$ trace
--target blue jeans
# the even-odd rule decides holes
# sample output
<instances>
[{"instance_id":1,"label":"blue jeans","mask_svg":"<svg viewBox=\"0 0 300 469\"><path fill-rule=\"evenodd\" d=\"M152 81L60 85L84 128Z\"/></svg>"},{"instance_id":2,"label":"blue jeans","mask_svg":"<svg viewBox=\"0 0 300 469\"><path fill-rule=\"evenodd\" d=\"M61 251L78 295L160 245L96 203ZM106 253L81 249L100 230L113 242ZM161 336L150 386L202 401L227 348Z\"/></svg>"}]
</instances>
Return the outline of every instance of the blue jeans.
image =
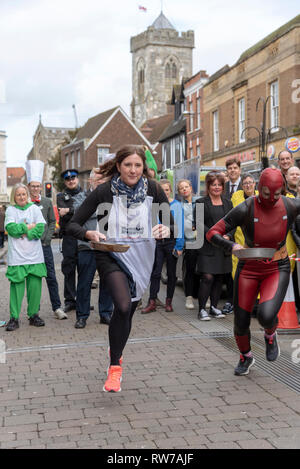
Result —
<instances>
[{"instance_id":1,"label":"blue jeans","mask_svg":"<svg viewBox=\"0 0 300 469\"><path fill-rule=\"evenodd\" d=\"M78 251L78 277L76 301L76 315L77 319L82 318L87 319L90 314L90 309L91 287L96 270L96 262L94 252L90 250ZM113 305L111 297L105 287L101 286L99 289L98 308L100 317L107 314L111 315L113 309Z\"/></svg>"},{"instance_id":2,"label":"blue jeans","mask_svg":"<svg viewBox=\"0 0 300 469\"><path fill-rule=\"evenodd\" d=\"M44 259L46 266L47 271L47 275L46 280L50 298L51 303L53 311L61 307L61 303L59 295L59 290L57 281L56 276L54 262L52 249L50 245L42 246L44 255Z\"/></svg>"}]
</instances>

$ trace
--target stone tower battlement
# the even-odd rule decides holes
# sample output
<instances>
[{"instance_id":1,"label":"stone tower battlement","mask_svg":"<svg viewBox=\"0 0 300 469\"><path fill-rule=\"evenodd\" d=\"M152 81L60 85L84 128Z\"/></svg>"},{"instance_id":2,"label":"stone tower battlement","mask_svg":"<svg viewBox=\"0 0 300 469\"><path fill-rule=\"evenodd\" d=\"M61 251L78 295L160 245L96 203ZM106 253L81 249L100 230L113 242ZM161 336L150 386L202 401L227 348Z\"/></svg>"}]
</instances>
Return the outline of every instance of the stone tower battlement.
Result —
<instances>
[{"instance_id":1,"label":"stone tower battlement","mask_svg":"<svg viewBox=\"0 0 300 469\"><path fill-rule=\"evenodd\" d=\"M180 83L184 77L192 76L192 65L193 59L192 54L194 46L194 31L178 32L169 21L162 12L159 16L147 30L131 38L130 43L130 49L132 56L132 90L131 117L135 124L139 127L147 120L165 115L168 111L168 107L172 94L173 86Z\"/></svg>"},{"instance_id":2,"label":"stone tower battlement","mask_svg":"<svg viewBox=\"0 0 300 469\"><path fill-rule=\"evenodd\" d=\"M159 30L154 28L153 26L149 26L146 31L138 35L131 38L130 45L130 52L132 53L136 52L140 49L145 47L149 45L168 46L178 47L183 48L194 48L194 31L190 30L183 32L179 32L174 29L163 29Z\"/></svg>"}]
</instances>

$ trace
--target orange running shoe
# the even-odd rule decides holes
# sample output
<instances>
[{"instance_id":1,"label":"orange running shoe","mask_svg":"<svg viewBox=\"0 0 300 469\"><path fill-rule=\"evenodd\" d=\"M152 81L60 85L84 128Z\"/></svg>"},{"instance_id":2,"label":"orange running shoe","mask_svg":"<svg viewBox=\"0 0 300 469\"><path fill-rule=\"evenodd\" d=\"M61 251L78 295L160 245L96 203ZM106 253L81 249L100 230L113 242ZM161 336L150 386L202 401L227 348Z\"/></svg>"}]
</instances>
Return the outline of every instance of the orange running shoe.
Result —
<instances>
[{"instance_id":1,"label":"orange running shoe","mask_svg":"<svg viewBox=\"0 0 300 469\"><path fill-rule=\"evenodd\" d=\"M122 371L122 367L120 366L113 366L113 365L109 367L107 380L106 381L102 389L106 392L119 392L121 391Z\"/></svg>"}]
</instances>

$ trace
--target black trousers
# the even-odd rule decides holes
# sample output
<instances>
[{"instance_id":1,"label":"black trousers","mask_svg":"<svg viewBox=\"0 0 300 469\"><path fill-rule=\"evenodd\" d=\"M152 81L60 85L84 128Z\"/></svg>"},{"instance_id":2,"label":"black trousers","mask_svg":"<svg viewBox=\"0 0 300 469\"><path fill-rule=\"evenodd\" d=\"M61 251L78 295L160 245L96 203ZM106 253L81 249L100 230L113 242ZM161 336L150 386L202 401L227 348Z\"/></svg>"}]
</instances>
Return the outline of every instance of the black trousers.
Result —
<instances>
[{"instance_id":1,"label":"black trousers","mask_svg":"<svg viewBox=\"0 0 300 469\"><path fill-rule=\"evenodd\" d=\"M167 298L173 299L173 297L176 284L176 272L177 258L172 255L175 244L175 240L160 240L156 242L155 259L151 276L150 291L150 299L156 299L160 288L160 283L163 264L165 258L167 265Z\"/></svg>"},{"instance_id":2,"label":"black trousers","mask_svg":"<svg viewBox=\"0 0 300 469\"><path fill-rule=\"evenodd\" d=\"M5 235L4 231L2 232L1 230L0 235L0 248L3 248L4 247L4 243Z\"/></svg>"},{"instance_id":3,"label":"black trousers","mask_svg":"<svg viewBox=\"0 0 300 469\"><path fill-rule=\"evenodd\" d=\"M76 278L77 256L78 250L77 243L78 243L77 239L68 236L64 236L62 242L62 252L63 256L62 267L62 272L64 276L64 294L65 304L76 306Z\"/></svg>"},{"instance_id":4,"label":"black trousers","mask_svg":"<svg viewBox=\"0 0 300 469\"><path fill-rule=\"evenodd\" d=\"M184 280L183 278L185 296L194 296L195 290L195 277L196 277L195 273L197 261L197 252L199 251L192 249L185 249L184 254L183 262Z\"/></svg>"}]
</instances>

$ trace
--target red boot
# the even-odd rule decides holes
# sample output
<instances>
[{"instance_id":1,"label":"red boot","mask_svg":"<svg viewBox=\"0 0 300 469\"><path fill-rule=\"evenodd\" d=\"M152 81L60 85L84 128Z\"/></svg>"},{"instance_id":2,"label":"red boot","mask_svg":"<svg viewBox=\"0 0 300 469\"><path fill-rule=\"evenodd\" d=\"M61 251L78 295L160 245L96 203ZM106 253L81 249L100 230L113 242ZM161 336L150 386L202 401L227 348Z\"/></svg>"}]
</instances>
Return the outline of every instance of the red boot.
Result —
<instances>
[{"instance_id":1,"label":"red boot","mask_svg":"<svg viewBox=\"0 0 300 469\"><path fill-rule=\"evenodd\" d=\"M146 308L144 308L141 310L141 314L147 314L156 311L156 300L154 299L149 299L149 302Z\"/></svg>"},{"instance_id":2,"label":"red boot","mask_svg":"<svg viewBox=\"0 0 300 469\"><path fill-rule=\"evenodd\" d=\"M166 298L166 302L165 309L166 312L173 312L172 301L172 299L170 298Z\"/></svg>"}]
</instances>

